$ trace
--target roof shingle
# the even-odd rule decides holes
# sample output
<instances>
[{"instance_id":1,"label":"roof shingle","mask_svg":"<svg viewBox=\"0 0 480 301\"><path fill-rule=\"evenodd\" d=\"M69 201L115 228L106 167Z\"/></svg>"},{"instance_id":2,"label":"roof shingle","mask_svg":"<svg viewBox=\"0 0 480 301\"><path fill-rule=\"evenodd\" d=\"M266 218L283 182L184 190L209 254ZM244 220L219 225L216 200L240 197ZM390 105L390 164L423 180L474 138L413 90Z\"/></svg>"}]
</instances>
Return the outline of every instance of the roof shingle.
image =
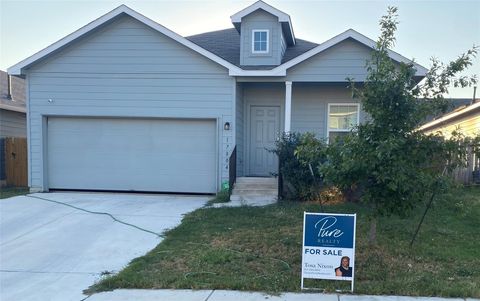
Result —
<instances>
[{"instance_id":1,"label":"roof shingle","mask_svg":"<svg viewBox=\"0 0 480 301\"><path fill-rule=\"evenodd\" d=\"M186 37L190 41L229 62L245 70L269 70L274 68L277 66L248 66L240 65L240 35L235 28L209 32ZM296 39L296 45L287 47L286 51L282 60L282 64L289 61L310 50L319 45L318 44L300 39Z\"/></svg>"}]
</instances>

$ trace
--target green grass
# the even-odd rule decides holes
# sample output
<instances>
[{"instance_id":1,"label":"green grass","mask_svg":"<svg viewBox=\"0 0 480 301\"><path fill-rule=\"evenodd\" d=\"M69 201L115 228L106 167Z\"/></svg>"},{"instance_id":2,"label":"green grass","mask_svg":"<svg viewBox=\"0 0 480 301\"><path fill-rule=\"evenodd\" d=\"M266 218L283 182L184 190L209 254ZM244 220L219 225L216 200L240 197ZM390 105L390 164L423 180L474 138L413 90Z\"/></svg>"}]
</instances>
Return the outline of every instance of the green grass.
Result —
<instances>
[{"instance_id":1,"label":"green grass","mask_svg":"<svg viewBox=\"0 0 480 301\"><path fill-rule=\"evenodd\" d=\"M315 204L283 203L262 208L204 208L187 215L180 226L168 232L163 242L145 256L133 260L128 267L116 275L106 277L85 292L90 293L119 288L177 288L246 290L272 292L299 291L303 211L320 212L320 207ZM423 211L421 207L408 218L386 217L378 220L378 244L374 248L367 244L368 227L367 212L357 204L343 204L327 206L325 212L357 213L357 236L355 292L359 294L385 294L423 296L464 297L480 297L480 187L457 190L442 199L436 201L435 206L428 214L413 249L407 246ZM324 288L331 293L336 288L348 289L349 282L323 281L306 284Z\"/></svg>"},{"instance_id":2,"label":"green grass","mask_svg":"<svg viewBox=\"0 0 480 301\"><path fill-rule=\"evenodd\" d=\"M27 187L1 187L0 190L0 199L3 199L21 195L25 195L29 193L29 188Z\"/></svg>"},{"instance_id":3,"label":"green grass","mask_svg":"<svg viewBox=\"0 0 480 301\"><path fill-rule=\"evenodd\" d=\"M215 197L214 197L207 202L207 206L210 206L216 203L225 203L230 201L230 195L228 190L222 190L216 194Z\"/></svg>"}]
</instances>

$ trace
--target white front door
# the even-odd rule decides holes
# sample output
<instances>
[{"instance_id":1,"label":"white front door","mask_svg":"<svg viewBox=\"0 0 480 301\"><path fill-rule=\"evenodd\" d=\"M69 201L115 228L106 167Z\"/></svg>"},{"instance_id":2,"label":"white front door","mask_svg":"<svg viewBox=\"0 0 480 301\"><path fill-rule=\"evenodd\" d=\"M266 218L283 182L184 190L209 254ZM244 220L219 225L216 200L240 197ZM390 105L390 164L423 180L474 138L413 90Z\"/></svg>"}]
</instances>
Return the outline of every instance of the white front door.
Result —
<instances>
[{"instance_id":1,"label":"white front door","mask_svg":"<svg viewBox=\"0 0 480 301\"><path fill-rule=\"evenodd\" d=\"M280 132L280 106L260 106L252 105L250 108L250 119L249 142L249 176L270 176L274 173L278 173L278 156L270 151L275 148L275 142Z\"/></svg>"}]
</instances>

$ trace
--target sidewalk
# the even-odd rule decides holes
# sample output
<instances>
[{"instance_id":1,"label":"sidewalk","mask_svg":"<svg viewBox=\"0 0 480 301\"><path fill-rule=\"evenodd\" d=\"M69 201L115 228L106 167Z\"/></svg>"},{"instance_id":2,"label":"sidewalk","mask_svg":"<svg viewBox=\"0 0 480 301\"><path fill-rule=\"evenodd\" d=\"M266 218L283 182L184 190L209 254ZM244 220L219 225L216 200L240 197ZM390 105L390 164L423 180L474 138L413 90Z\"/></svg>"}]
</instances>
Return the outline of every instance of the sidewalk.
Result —
<instances>
[{"instance_id":1,"label":"sidewalk","mask_svg":"<svg viewBox=\"0 0 480 301\"><path fill-rule=\"evenodd\" d=\"M465 298L448 298L426 297L383 296L355 295L325 294L317 293L286 293L279 296L268 295L263 293L255 292L230 291L224 290L131 290L122 289L109 292L105 292L93 295L83 300L86 301L152 301L156 300L175 301L272 301L385 301L443 301L441 300L450 301L480 301L480 299Z\"/></svg>"}]
</instances>

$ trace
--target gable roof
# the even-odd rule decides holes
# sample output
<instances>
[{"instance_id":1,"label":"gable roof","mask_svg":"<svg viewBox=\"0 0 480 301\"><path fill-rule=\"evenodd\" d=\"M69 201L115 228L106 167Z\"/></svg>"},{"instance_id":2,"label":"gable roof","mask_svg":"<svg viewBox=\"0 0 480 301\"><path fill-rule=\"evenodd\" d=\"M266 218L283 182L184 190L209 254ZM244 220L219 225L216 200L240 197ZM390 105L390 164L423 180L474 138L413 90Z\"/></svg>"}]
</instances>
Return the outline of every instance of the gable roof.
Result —
<instances>
[{"instance_id":1,"label":"gable roof","mask_svg":"<svg viewBox=\"0 0 480 301\"><path fill-rule=\"evenodd\" d=\"M192 42L244 70L256 70L260 69L265 70L270 70L278 66L250 66L240 65L240 35L236 29L233 28L199 34L187 37L186 38ZM293 59L306 52L318 46L318 44L300 39L297 39L297 43L293 46L288 46L282 60L282 64Z\"/></svg>"},{"instance_id":2,"label":"gable roof","mask_svg":"<svg viewBox=\"0 0 480 301\"><path fill-rule=\"evenodd\" d=\"M344 32L320 44L315 47L296 56L294 58L284 62L282 64L271 69L266 72L264 71L261 75L259 74L252 73L252 75L247 75L248 71L243 70L243 72L237 73L231 70L229 74L233 76L286 76L286 70L318 54L348 39L352 39L374 50L376 46L376 42L352 29L349 29ZM428 71L428 69L413 61L391 50L388 50L389 57L393 60L400 63L412 63L416 69L416 77L424 77Z\"/></svg>"},{"instance_id":3,"label":"gable roof","mask_svg":"<svg viewBox=\"0 0 480 301\"><path fill-rule=\"evenodd\" d=\"M264 10L272 15L277 17L282 26L284 33L286 34L287 44L291 45L295 45L296 43L295 35L294 34L291 20L289 15L275 8L260 0L240 11L230 17L232 22L237 30L240 32L241 19L246 16L258 10Z\"/></svg>"},{"instance_id":4,"label":"gable roof","mask_svg":"<svg viewBox=\"0 0 480 301\"><path fill-rule=\"evenodd\" d=\"M286 63L278 66L287 69L295 65L300 63L313 56L320 53L329 48L339 43L348 39L352 39L372 49L375 49L376 45L375 41L367 37L352 29L349 29L344 32L320 44L316 47L291 60ZM388 54L392 60L401 63L413 63L413 64L417 70L417 76L425 76L428 70L424 67L401 55L391 50L388 50Z\"/></svg>"},{"instance_id":5,"label":"gable roof","mask_svg":"<svg viewBox=\"0 0 480 301\"><path fill-rule=\"evenodd\" d=\"M69 44L73 41L84 36L96 28L123 14L127 15L137 20L150 27L167 36L200 54L225 67L230 70L233 70L240 69L234 65L207 51L174 32L139 13L124 5L118 7L67 36L29 57L13 66L8 69L8 73L14 75L19 75L23 74L22 70L39 60L55 52Z\"/></svg>"},{"instance_id":6,"label":"gable roof","mask_svg":"<svg viewBox=\"0 0 480 301\"><path fill-rule=\"evenodd\" d=\"M287 69L306 60L311 57L349 38L353 39L373 49L376 46L374 41L355 31L350 29L318 45L310 42L297 39L298 47L294 46L288 47L281 65L277 66L242 66L242 69L236 62L236 55L233 51L238 52L235 47L229 44L237 38L231 31L221 31L192 36L187 39L124 5L122 5L67 36L9 68L8 73L12 75L24 75L24 69L52 54L62 49L75 40L84 36L96 28L121 15L127 15L135 19L159 32L228 69L230 76L251 76L255 77L268 76L285 76ZM412 63L412 61L389 49L388 53L391 58L397 62ZM413 61L413 63L417 70L417 76L421 77L425 76L427 69ZM219 45L213 45L212 38L216 36L225 37L227 40L223 43L220 39L214 42Z\"/></svg>"}]
</instances>

